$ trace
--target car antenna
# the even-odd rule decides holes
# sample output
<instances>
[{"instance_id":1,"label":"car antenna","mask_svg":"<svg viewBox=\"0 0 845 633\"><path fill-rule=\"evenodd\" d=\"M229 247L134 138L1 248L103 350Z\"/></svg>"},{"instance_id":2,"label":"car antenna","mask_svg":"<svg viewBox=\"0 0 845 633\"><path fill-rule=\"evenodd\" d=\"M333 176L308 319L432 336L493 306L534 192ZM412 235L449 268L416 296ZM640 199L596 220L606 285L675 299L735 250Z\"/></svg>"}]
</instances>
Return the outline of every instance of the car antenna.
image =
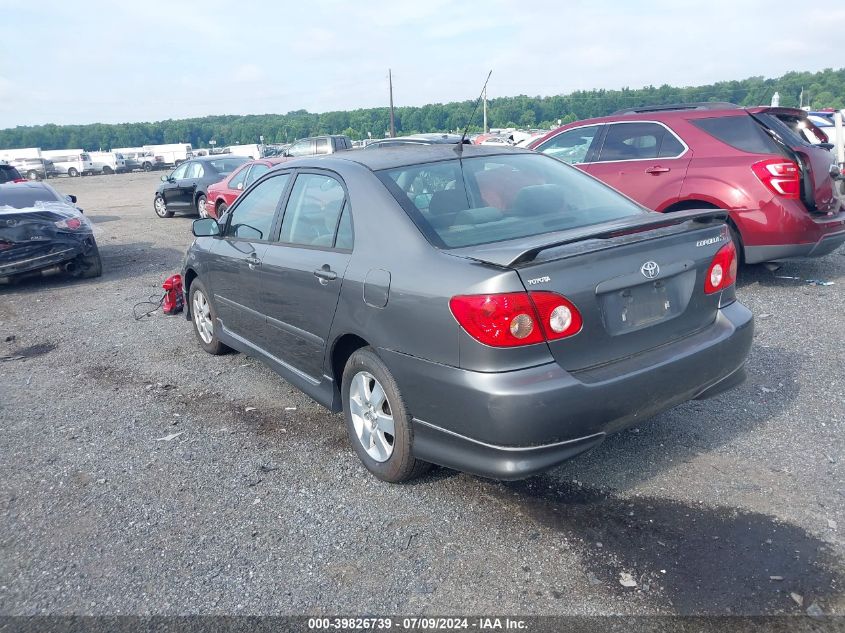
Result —
<instances>
[{"instance_id":1,"label":"car antenna","mask_svg":"<svg viewBox=\"0 0 845 633\"><path fill-rule=\"evenodd\" d=\"M462 155L464 142L469 128L476 114L480 103L485 94L486 88L493 70L491 69L488 74L481 92L477 100L471 116L467 123L460 140L455 149L455 152L460 156Z\"/></svg>"}]
</instances>

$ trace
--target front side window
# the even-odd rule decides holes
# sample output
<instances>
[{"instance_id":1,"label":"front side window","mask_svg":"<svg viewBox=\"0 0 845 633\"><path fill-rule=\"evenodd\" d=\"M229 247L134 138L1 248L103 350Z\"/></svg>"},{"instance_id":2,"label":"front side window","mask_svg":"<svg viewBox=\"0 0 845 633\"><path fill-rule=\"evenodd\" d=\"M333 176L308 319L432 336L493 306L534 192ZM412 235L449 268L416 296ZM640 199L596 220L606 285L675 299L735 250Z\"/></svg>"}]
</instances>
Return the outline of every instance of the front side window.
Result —
<instances>
[{"instance_id":1,"label":"front side window","mask_svg":"<svg viewBox=\"0 0 845 633\"><path fill-rule=\"evenodd\" d=\"M240 197L232 213L224 235L249 240L269 240L275 214L278 204L290 178L290 174L281 174L263 182L246 194Z\"/></svg>"},{"instance_id":2,"label":"front side window","mask_svg":"<svg viewBox=\"0 0 845 633\"><path fill-rule=\"evenodd\" d=\"M198 178L202 178L204 174L204 170L202 164L197 162L198 163L191 163L189 168L187 172L186 178L193 179Z\"/></svg>"},{"instance_id":3,"label":"front side window","mask_svg":"<svg viewBox=\"0 0 845 633\"><path fill-rule=\"evenodd\" d=\"M246 189L245 179L250 169L249 167L245 167L237 172L232 178L229 183L229 188L237 190L238 189Z\"/></svg>"},{"instance_id":4,"label":"front side window","mask_svg":"<svg viewBox=\"0 0 845 633\"><path fill-rule=\"evenodd\" d=\"M602 126L596 125L588 126L567 130L540 145L535 149L570 164L582 163L586 161L588 152Z\"/></svg>"},{"instance_id":5,"label":"front side window","mask_svg":"<svg viewBox=\"0 0 845 633\"><path fill-rule=\"evenodd\" d=\"M186 173L190 165L190 164L186 163L181 165L175 170L171 174L171 178L177 180L183 179L186 177Z\"/></svg>"},{"instance_id":6,"label":"front side window","mask_svg":"<svg viewBox=\"0 0 845 633\"><path fill-rule=\"evenodd\" d=\"M282 223L280 242L309 246L333 247L339 217L344 206L345 192L340 182L332 177L319 174L299 174L291 191Z\"/></svg>"},{"instance_id":7,"label":"front side window","mask_svg":"<svg viewBox=\"0 0 845 633\"><path fill-rule=\"evenodd\" d=\"M245 182L245 187L247 187L257 180L260 176L269 171L270 167L266 165L262 164L255 164L251 169L249 173Z\"/></svg>"},{"instance_id":8,"label":"front side window","mask_svg":"<svg viewBox=\"0 0 845 633\"><path fill-rule=\"evenodd\" d=\"M433 245L446 248L477 245L581 227L648 212L609 187L578 170L541 155L527 153L514 155L498 155L407 166L378 172L378 176Z\"/></svg>"},{"instance_id":9,"label":"front side window","mask_svg":"<svg viewBox=\"0 0 845 633\"><path fill-rule=\"evenodd\" d=\"M604 162L626 160L643 160L661 157L668 158L675 157L683 153L684 147L678 140L661 125L649 122L633 122L631 123L620 123L609 125L605 139L598 156L597 162Z\"/></svg>"}]
</instances>

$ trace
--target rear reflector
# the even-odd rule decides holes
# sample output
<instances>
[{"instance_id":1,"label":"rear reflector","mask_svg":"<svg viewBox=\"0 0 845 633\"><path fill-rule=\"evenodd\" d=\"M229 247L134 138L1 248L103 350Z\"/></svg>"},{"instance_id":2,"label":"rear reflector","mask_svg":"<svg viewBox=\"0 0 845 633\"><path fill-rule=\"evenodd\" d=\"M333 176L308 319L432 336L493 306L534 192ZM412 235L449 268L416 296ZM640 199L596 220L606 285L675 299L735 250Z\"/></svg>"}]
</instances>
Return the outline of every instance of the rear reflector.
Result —
<instances>
[{"instance_id":1,"label":"rear reflector","mask_svg":"<svg viewBox=\"0 0 845 633\"><path fill-rule=\"evenodd\" d=\"M789 199L799 199L800 195L801 174L798 165L793 161L781 159L769 159L752 164L752 169L757 177L774 193Z\"/></svg>"},{"instance_id":2,"label":"rear reflector","mask_svg":"<svg viewBox=\"0 0 845 633\"><path fill-rule=\"evenodd\" d=\"M732 241L724 245L716 254L708 269L705 279L705 284L704 289L706 294L712 294L720 291L732 285L736 281L738 263L736 249Z\"/></svg>"},{"instance_id":3,"label":"rear reflector","mask_svg":"<svg viewBox=\"0 0 845 633\"><path fill-rule=\"evenodd\" d=\"M550 292L517 292L496 294L455 296L450 301L450 309L458 322L468 334L483 344L495 347L510 347L534 344L567 337L579 332L582 326L582 318L576 307L563 296Z\"/></svg>"}]
</instances>

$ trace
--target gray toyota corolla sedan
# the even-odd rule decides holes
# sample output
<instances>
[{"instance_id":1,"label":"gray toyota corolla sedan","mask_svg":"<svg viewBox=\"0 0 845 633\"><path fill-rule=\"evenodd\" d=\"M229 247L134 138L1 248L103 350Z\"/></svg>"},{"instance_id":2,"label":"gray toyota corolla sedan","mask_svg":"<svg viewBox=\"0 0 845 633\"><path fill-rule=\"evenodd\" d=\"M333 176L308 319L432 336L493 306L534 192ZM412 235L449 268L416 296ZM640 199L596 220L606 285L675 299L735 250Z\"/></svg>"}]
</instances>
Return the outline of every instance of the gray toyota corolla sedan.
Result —
<instances>
[{"instance_id":1,"label":"gray toyota corolla sedan","mask_svg":"<svg viewBox=\"0 0 845 633\"><path fill-rule=\"evenodd\" d=\"M715 395L742 382L753 331L752 313L735 299L736 253L721 210L685 211L666 215L650 212L593 178L549 156L509 148L443 145L346 152L285 162L254 183L220 220L197 219L183 270L188 311L201 347L215 355L232 348L261 359L280 375L333 412L344 412L350 441L365 466L380 479L397 482L419 476L433 463L504 480L536 474L600 443L605 436L687 400Z\"/></svg>"}]
</instances>

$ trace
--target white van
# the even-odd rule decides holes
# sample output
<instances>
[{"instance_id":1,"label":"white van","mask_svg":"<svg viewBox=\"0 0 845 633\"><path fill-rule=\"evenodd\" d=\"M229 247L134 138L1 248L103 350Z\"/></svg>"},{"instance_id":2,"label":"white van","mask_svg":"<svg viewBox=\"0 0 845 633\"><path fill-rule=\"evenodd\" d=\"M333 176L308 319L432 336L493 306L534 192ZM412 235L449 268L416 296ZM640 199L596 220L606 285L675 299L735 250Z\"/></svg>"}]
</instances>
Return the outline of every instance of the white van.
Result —
<instances>
[{"instance_id":1,"label":"white van","mask_svg":"<svg viewBox=\"0 0 845 633\"><path fill-rule=\"evenodd\" d=\"M65 175L72 177L94 173L94 166L88 153L81 149L69 149L67 150L56 150L42 151L42 157L51 161L54 165L58 174Z\"/></svg>"},{"instance_id":2,"label":"white van","mask_svg":"<svg viewBox=\"0 0 845 633\"><path fill-rule=\"evenodd\" d=\"M93 164L95 173L109 174L118 173L122 173L128 171L125 159L121 153L113 152L89 152Z\"/></svg>"},{"instance_id":3,"label":"white van","mask_svg":"<svg viewBox=\"0 0 845 633\"><path fill-rule=\"evenodd\" d=\"M223 153L227 153L236 156L242 156L251 158L256 160L264 157L264 146L257 144L245 144L241 145L231 145L223 148Z\"/></svg>"},{"instance_id":4,"label":"white van","mask_svg":"<svg viewBox=\"0 0 845 633\"><path fill-rule=\"evenodd\" d=\"M142 146L144 150L152 152L156 156L162 157L163 161L166 165L177 165L193 157L191 144L181 143L175 144L149 145Z\"/></svg>"}]
</instances>

